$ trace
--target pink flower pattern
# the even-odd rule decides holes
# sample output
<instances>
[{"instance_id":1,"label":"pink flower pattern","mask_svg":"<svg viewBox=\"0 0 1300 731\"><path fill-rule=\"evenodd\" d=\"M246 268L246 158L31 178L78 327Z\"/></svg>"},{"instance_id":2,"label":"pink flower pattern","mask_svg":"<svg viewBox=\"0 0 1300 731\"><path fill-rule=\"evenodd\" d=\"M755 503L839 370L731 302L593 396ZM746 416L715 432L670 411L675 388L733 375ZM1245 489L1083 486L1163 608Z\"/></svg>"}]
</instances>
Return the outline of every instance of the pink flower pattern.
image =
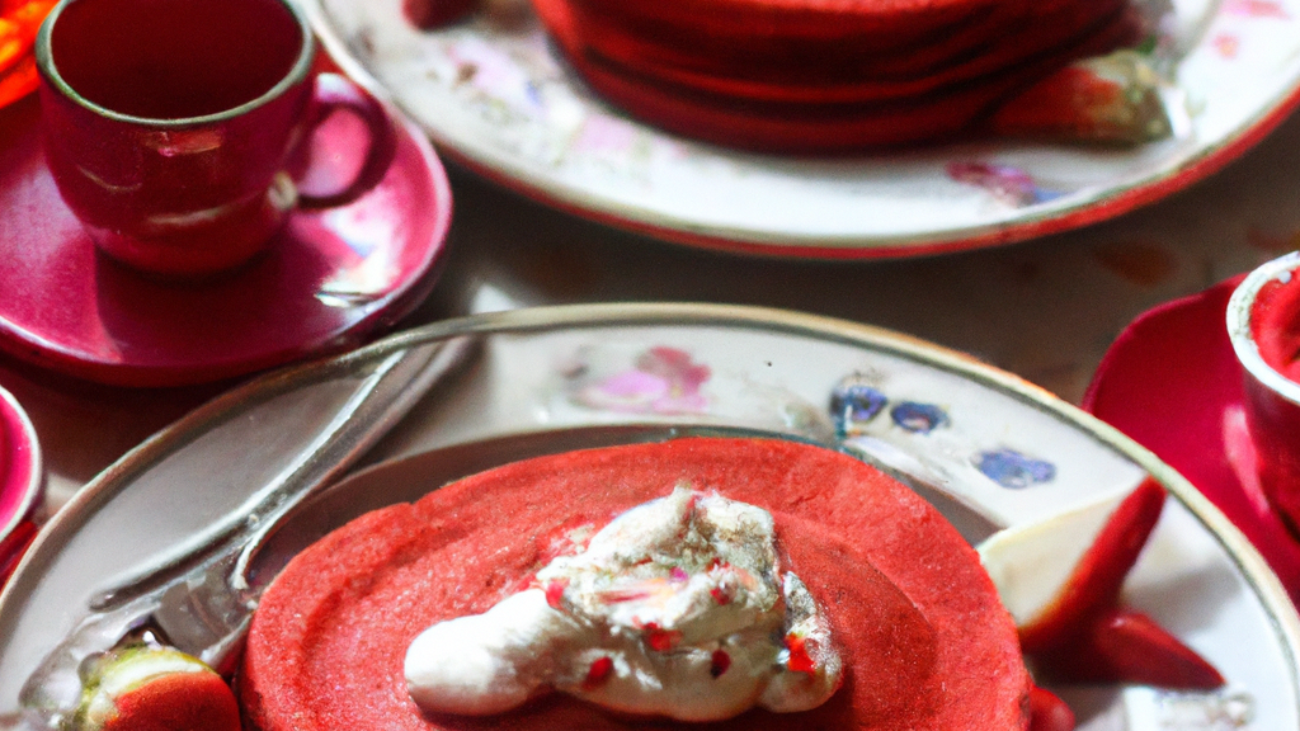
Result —
<instances>
[{"instance_id":1,"label":"pink flower pattern","mask_svg":"<svg viewBox=\"0 0 1300 731\"><path fill-rule=\"evenodd\" d=\"M573 396L575 402L591 408L626 413L655 413L660 414L703 413L708 411L708 401L700 389L711 376L709 366L693 362L689 353L675 348L659 346L645 351L634 360L633 368L595 381L577 389Z\"/></svg>"},{"instance_id":2,"label":"pink flower pattern","mask_svg":"<svg viewBox=\"0 0 1300 731\"><path fill-rule=\"evenodd\" d=\"M1226 59L1236 58L1240 49L1240 40L1234 35L1226 33L1220 33L1213 38L1211 42L1214 48L1220 56Z\"/></svg>"},{"instance_id":3,"label":"pink flower pattern","mask_svg":"<svg viewBox=\"0 0 1300 731\"><path fill-rule=\"evenodd\" d=\"M1261 18L1289 19L1290 16L1277 0L1226 0L1223 11L1230 14Z\"/></svg>"},{"instance_id":4,"label":"pink flower pattern","mask_svg":"<svg viewBox=\"0 0 1300 731\"><path fill-rule=\"evenodd\" d=\"M1042 202L1058 197L1059 193L1041 188L1029 173L1019 168L987 162L960 161L949 163L946 167L947 176L955 181L972 185L985 189L998 200L1008 205L1020 207Z\"/></svg>"}]
</instances>

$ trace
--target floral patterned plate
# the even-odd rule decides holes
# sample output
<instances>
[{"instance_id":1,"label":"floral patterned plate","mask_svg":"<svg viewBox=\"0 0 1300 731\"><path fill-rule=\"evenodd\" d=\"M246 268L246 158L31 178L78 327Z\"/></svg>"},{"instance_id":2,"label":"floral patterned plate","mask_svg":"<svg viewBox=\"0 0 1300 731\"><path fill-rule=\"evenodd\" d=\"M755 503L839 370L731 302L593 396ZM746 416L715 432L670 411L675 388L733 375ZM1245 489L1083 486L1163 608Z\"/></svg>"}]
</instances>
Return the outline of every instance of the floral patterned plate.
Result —
<instances>
[{"instance_id":1,"label":"floral patterned plate","mask_svg":"<svg viewBox=\"0 0 1300 731\"><path fill-rule=\"evenodd\" d=\"M354 403L377 364L436 343L458 343L467 354L364 459L361 467L285 519L253 562L253 584L265 585L291 555L332 528L365 510L417 497L457 477L512 460L563 450L697 434L756 434L814 442L874 461L919 489L973 542L1002 526L1031 521L1099 496L1129 490L1150 474L1174 496L1126 587L1126 602L1152 616L1216 665L1230 683L1214 693L1174 693L1139 687L1058 688L1079 713L1084 731L1237 730L1270 731L1300 727L1300 621L1277 580L1238 531L1180 476L1119 432L1025 382L962 355L879 329L777 310L716 306L659 304L574 306L511 311L442 322L395 336L346 356L271 374L227 394L134 450L89 485L45 527L0 600L0 719L17 711L19 689L42 658L87 612L87 600L107 584L159 565L220 527L269 480L292 469Z\"/></svg>"},{"instance_id":2,"label":"floral patterned plate","mask_svg":"<svg viewBox=\"0 0 1300 731\"><path fill-rule=\"evenodd\" d=\"M420 31L404 20L400 0L307 0L314 24L331 52L350 74L386 91L429 132L443 153L524 194L590 218L678 242L740 252L823 258L899 257L995 245L1089 224L1153 201L1211 173L1245 150L1278 124L1300 100L1300 0L1176 0L1156 44L1154 60L1168 80L1163 96L1175 130L1171 138L1127 150L991 140L840 159L786 158L738 152L688 141L632 120L601 101L559 60L525 0L482 0L482 9L466 21L437 31Z\"/></svg>"}]
</instances>

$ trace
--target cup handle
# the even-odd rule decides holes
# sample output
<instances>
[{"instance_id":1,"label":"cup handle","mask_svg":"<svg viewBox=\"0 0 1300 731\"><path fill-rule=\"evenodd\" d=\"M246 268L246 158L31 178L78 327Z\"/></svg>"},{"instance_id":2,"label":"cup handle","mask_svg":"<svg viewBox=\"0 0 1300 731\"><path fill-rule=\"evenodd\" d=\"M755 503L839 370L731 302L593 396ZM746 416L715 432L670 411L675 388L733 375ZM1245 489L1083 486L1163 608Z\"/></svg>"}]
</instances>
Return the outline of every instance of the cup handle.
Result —
<instances>
[{"instance_id":1,"label":"cup handle","mask_svg":"<svg viewBox=\"0 0 1300 731\"><path fill-rule=\"evenodd\" d=\"M310 139L317 127L338 110L346 110L357 116L367 127L370 140L367 156L354 180L339 191L323 195L299 194L298 207L305 209L318 209L334 207L350 203L371 189L383 179L395 156L398 137L391 119L379 101L354 82L336 73L321 73L316 77L313 95L312 115L307 124L304 140Z\"/></svg>"}]
</instances>

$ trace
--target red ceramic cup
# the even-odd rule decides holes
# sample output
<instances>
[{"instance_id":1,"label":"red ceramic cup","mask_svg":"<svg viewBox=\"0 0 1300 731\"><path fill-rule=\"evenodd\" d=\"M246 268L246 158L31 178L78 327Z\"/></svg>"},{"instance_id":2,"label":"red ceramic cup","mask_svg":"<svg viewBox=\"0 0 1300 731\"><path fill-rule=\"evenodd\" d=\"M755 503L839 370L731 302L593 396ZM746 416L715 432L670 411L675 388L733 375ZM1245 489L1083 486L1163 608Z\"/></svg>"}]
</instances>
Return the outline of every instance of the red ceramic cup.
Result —
<instances>
[{"instance_id":1,"label":"red ceramic cup","mask_svg":"<svg viewBox=\"0 0 1300 731\"><path fill-rule=\"evenodd\" d=\"M47 162L63 198L104 253L140 269L164 275L205 275L238 266L265 248L295 207L325 207L348 203L381 180L395 152L396 134L382 106L356 85L334 74L313 75L314 38L302 13L290 0L63 0L51 11L36 40L36 57L41 76L42 121ZM308 141L316 125L341 108L363 119L371 135L367 156L355 181L335 194L313 197L298 194L295 182L305 172Z\"/></svg>"},{"instance_id":2,"label":"red ceramic cup","mask_svg":"<svg viewBox=\"0 0 1300 731\"><path fill-rule=\"evenodd\" d=\"M1256 468L1262 490L1296 536L1300 539L1300 251L1268 262L1250 273L1234 291L1227 308L1227 325L1234 351L1244 370L1244 410L1256 454Z\"/></svg>"}]
</instances>

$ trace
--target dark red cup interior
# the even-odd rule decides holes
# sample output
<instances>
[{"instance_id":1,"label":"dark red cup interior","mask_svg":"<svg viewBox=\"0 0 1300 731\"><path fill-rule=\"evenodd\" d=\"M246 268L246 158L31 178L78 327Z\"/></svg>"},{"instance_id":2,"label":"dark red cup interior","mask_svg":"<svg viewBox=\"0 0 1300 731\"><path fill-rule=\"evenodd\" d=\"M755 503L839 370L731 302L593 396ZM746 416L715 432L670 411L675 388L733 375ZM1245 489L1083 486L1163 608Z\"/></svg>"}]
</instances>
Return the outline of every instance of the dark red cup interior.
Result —
<instances>
[{"instance_id":1,"label":"dark red cup interior","mask_svg":"<svg viewBox=\"0 0 1300 731\"><path fill-rule=\"evenodd\" d=\"M264 95L291 72L302 51L303 35L299 22L280 0L77 0L68 4L58 16L50 37L50 50L55 68L66 84L88 101L120 114L157 119L176 119L210 115L241 106Z\"/></svg>"},{"instance_id":2,"label":"dark red cup interior","mask_svg":"<svg viewBox=\"0 0 1300 731\"><path fill-rule=\"evenodd\" d=\"M1250 329L1262 359L1272 368L1292 382L1300 383L1300 271L1293 271L1289 281L1283 282L1275 277L1263 285L1258 292L1250 316Z\"/></svg>"}]
</instances>

